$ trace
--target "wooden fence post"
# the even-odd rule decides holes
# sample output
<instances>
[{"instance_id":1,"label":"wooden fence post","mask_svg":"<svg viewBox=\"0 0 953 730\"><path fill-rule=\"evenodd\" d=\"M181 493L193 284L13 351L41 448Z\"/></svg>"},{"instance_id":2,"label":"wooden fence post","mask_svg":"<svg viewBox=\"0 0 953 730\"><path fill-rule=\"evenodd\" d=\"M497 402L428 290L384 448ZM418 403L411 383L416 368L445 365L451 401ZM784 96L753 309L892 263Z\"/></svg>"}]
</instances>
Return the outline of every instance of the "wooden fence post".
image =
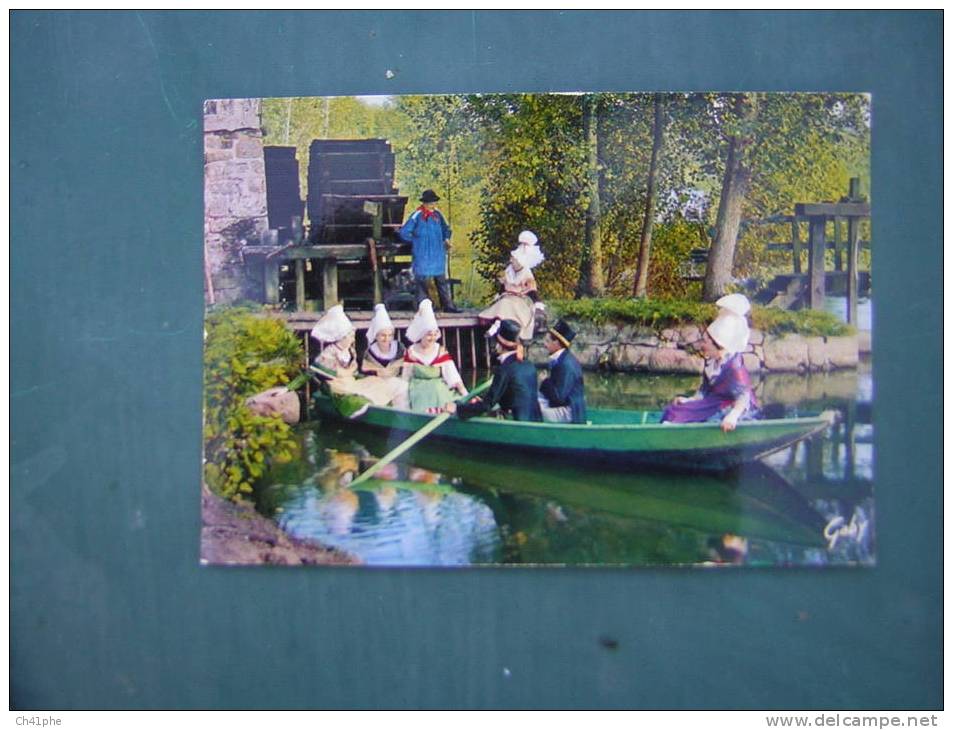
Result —
<instances>
[{"instance_id":1,"label":"wooden fence post","mask_svg":"<svg viewBox=\"0 0 953 730\"><path fill-rule=\"evenodd\" d=\"M825 292L825 265L826 243L825 231L826 223L826 216L821 215L810 217L809 249L809 290L808 295L810 308L815 310L823 308Z\"/></svg>"},{"instance_id":2,"label":"wooden fence post","mask_svg":"<svg viewBox=\"0 0 953 730\"><path fill-rule=\"evenodd\" d=\"M801 243L799 222L796 217L792 217L791 224L792 246L793 270L795 274L800 274L802 270L801 265L801 254L802 248Z\"/></svg>"}]
</instances>

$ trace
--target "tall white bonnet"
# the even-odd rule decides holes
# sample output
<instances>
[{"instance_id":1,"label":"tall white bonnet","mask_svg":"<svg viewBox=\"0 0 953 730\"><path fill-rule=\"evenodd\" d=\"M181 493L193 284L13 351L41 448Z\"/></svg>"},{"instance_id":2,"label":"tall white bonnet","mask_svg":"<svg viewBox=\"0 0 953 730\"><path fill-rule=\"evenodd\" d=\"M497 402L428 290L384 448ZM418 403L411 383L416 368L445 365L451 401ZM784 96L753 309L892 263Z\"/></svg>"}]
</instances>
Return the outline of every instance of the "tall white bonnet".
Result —
<instances>
[{"instance_id":1,"label":"tall white bonnet","mask_svg":"<svg viewBox=\"0 0 953 730\"><path fill-rule=\"evenodd\" d=\"M415 343L419 341L425 333L436 330L439 338L439 327L433 309L433 302L429 299L424 299L420 303L411 323L406 330L406 336L409 341Z\"/></svg>"},{"instance_id":2,"label":"tall white bonnet","mask_svg":"<svg viewBox=\"0 0 953 730\"><path fill-rule=\"evenodd\" d=\"M742 317L746 316L750 312L751 308L750 301L742 294L738 293L734 293L723 296L716 301L716 305Z\"/></svg>"},{"instance_id":3,"label":"tall white bonnet","mask_svg":"<svg viewBox=\"0 0 953 730\"><path fill-rule=\"evenodd\" d=\"M328 309L311 330L311 336L324 343L336 342L352 332L354 327L344 312L343 305L337 304Z\"/></svg>"},{"instance_id":4,"label":"tall white bonnet","mask_svg":"<svg viewBox=\"0 0 953 730\"><path fill-rule=\"evenodd\" d=\"M750 335L750 330L744 317L726 309L716 317L714 321L708 326L707 331L710 336L720 348L731 354L747 351Z\"/></svg>"},{"instance_id":5,"label":"tall white bonnet","mask_svg":"<svg viewBox=\"0 0 953 730\"><path fill-rule=\"evenodd\" d=\"M369 342L375 341L377 334L383 330L394 330L395 328L383 302L375 305L374 313L367 330L367 338Z\"/></svg>"}]
</instances>

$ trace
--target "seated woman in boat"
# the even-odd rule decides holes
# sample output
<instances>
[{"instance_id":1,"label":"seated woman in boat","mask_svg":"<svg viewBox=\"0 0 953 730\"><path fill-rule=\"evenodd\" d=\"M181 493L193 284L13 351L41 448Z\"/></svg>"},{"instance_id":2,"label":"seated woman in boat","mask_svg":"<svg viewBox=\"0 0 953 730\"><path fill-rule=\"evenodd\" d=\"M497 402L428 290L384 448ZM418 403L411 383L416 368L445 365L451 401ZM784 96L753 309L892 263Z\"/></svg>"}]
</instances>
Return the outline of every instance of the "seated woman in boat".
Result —
<instances>
[{"instance_id":1,"label":"seated woman in boat","mask_svg":"<svg viewBox=\"0 0 953 730\"><path fill-rule=\"evenodd\" d=\"M431 300L423 299L406 333L407 339L412 343L406 350L402 365L402 377L409 383L409 409L419 412L434 412L442 409L455 398L451 391L456 391L460 396L466 395L467 391L457 368L451 356L438 342L440 332Z\"/></svg>"},{"instance_id":2,"label":"seated woman in boat","mask_svg":"<svg viewBox=\"0 0 953 730\"><path fill-rule=\"evenodd\" d=\"M739 420L758 417L757 403L752 388L750 376L744 364L743 353L747 348L750 332L745 316L750 307L744 295L730 295L719 300L720 313L707 328L695 346L705 360L702 383L698 391L690 397L679 396L663 411L662 422L683 423L718 421L725 432L734 430Z\"/></svg>"},{"instance_id":3,"label":"seated woman in boat","mask_svg":"<svg viewBox=\"0 0 953 730\"><path fill-rule=\"evenodd\" d=\"M375 307L374 314L367 330L368 346L361 363L360 370L364 375L375 376L396 381L400 391L392 404L397 408L408 408L407 383L401 376L405 349L395 337L395 328L383 303L377 303Z\"/></svg>"},{"instance_id":4,"label":"seated woman in boat","mask_svg":"<svg viewBox=\"0 0 953 730\"><path fill-rule=\"evenodd\" d=\"M523 347L519 340L520 325L516 321L507 319L502 321L496 334L496 348L499 365L493 370L491 387L484 396L473 398L470 402L459 405L452 403L445 408L449 413L456 413L461 419L488 413L497 405L503 414L512 416L513 420L539 422L543 420L538 396L536 368L532 363L524 361Z\"/></svg>"},{"instance_id":5,"label":"seated woman in boat","mask_svg":"<svg viewBox=\"0 0 953 730\"><path fill-rule=\"evenodd\" d=\"M529 230L520 234L519 245L511 252L509 264L499 278L503 290L489 307L479 313L478 318L485 325L492 325L496 322L505 319L510 319L518 322L520 326L519 338L527 342L533 338L536 315L545 311L545 305L540 301L532 269L545 259L536 242L536 236ZM490 334L495 334L495 330L491 329Z\"/></svg>"},{"instance_id":6,"label":"seated woman in boat","mask_svg":"<svg viewBox=\"0 0 953 730\"><path fill-rule=\"evenodd\" d=\"M349 417L357 417L365 412L370 404L381 406L388 405L400 398L404 384L395 379L387 379L375 376L358 378L358 364L354 347L354 327L344 312L342 305L335 305L324 314L311 331L311 335L325 346L322 351L314 360L312 370L326 385L335 405L342 414Z\"/></svg>"}]
</instances>

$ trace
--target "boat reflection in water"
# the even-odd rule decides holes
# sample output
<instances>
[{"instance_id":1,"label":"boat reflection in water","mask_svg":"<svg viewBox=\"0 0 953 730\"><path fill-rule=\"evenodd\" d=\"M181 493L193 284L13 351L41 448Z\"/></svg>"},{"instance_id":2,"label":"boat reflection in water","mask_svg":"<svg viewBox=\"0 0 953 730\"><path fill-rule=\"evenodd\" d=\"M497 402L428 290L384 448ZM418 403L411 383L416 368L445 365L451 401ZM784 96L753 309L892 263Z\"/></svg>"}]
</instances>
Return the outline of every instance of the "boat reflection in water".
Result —
<instances>
[{"instance_id":1,"label":"boat reflection in water","mask_svg":"<svg viewBox=\"0 0 953 730\"><path fill-rule=\"evenodd\" d=\"M515 444L510 452L424 441L373 479L350 489L350 481L398 442L352 424L318 423L300 428L302 459L274 470L268 483L257 490L260 510L276 519L287 532L347 550L369 565L589 564L600 565L817 565L874 563L869 404L863 405L864 377L851 373L847 381L844 375L768 380L761 390L766 400L804 411L838 407L855 422L836 425L830 432L725 476L624 471L596 471L584 465L525 458ZM639 391L625 407L652 407L654 395ZM663 380L658 400L668 397ZM624 384L609 378L612 389ZM613 402L626 401L615 392Z\"/></svg>"}]
</instances>

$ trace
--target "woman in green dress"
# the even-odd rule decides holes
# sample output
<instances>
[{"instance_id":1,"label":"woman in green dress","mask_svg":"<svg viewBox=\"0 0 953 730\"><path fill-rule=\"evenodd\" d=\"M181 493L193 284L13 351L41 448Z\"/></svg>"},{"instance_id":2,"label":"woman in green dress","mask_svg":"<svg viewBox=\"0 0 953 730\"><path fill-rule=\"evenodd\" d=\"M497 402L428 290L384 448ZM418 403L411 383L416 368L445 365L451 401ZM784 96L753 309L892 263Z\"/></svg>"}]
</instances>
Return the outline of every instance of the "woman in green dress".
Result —
<instances>
[{"instance_id":1,"label":"woman in green dress","mask_svg":"<svg viewBox=\"0 0 953 730\"><path fill-rule=\"evenodd\" d=\"M467 391L457 368L451 356L438 342L440 331L433 310L432 302L428 299L423 299L406 333L408 339L412 344L408 347L403 359L402 376L409 384L409 404L411 410L419 412L438 412L454 399L453 390L461 396L467 395Z\"/></svg>"}]
</instances>

